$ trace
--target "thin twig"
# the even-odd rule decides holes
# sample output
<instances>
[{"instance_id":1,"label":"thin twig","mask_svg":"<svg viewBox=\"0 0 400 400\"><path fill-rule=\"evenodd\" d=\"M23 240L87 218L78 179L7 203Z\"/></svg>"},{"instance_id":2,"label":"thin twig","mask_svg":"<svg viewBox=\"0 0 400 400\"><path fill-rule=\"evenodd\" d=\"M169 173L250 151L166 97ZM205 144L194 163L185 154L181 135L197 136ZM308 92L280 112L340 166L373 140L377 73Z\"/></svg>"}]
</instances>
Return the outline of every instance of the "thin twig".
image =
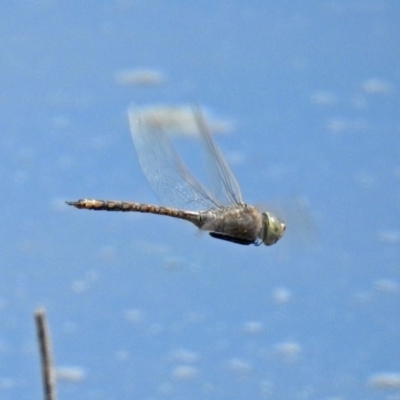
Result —
<instances>
[{"instance_id":1,"label":"thin twig","mask_svg":"<svg viewBox=\"0 0 400 400\"><path fill-rule=\"evenodd\" d=\"M48 326L46 318L46 312L44 308L40 308L35 311L35 319L40 352L42 369L42 375L44 388L45 400L56 400L56 384L55 371L53 365L51 344L51 340Z\"/></svg>"}]
</instances>

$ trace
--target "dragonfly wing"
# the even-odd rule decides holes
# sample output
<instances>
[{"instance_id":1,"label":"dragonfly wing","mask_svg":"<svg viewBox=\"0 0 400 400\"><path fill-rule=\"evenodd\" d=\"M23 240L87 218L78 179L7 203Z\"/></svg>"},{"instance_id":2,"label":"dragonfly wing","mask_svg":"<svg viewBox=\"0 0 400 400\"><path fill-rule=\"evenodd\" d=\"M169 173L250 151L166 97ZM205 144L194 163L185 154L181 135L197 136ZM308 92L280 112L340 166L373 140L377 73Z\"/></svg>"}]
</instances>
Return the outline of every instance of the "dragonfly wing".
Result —
<instances>
[{"instance_id":1,"label":"dragonfly wing","mask_svg":"<svg viewBox=\"0 0 400 400\"><path fill-rule=\"evenodd\" d=\"M211 131L200 109L194 109L194 115L201 139L204 143L206 150L207 157L209 158L208 163L210 169L213 188L213 195L222 205L233 205L242 203L242 197L240 187L233 173L220 150L215 143L212 137Z\"/></svg>"},{"instance_id":2,"label":"dragonfly wing","mask_svg":"<svg viewBox=\"0 0 400 400\"><path fill-rule=\"evenodd\" d=\"M159 198L167 205L183 208L190 208L194 210L201 209L206 209L220 206L213 197L188 170L185 166L181 158L176 151L162 125L153 120L151 124L147 123L145 118L142 117L140 111L134 105L128 108L128 114L131 134L135 145L141 167L149 183Z\"/></svg>"}]
</instances>

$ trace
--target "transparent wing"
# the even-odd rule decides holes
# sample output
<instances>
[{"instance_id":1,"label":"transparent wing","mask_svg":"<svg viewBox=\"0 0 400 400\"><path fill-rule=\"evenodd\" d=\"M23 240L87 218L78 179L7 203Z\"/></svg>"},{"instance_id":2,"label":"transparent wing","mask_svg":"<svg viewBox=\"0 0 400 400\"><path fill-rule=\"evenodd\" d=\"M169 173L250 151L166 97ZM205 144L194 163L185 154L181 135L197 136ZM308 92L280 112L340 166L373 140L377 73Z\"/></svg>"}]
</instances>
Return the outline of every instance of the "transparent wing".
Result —
<instances>
[{"instance_id":1,"label":"transparent wing","mask_svg":"<svg viewBox=\"0 0 400 400\"><path fill-rule=\"evenodd\" d=\"M201 109L194 109L194 116L199 130L200 136L205 146L208 159L208 167L211 173L211 179L213 186L213 194L220 204L231 205L242 203L242 197L240 187L234 175L220 150L216 145L212 137L210 129L200 110Z\"/></svg>"},{"instance_id":2,"label":"transparent wing","mask_svg":"<svg viewBox=\"0 0 400 400\"><path fill-rule=\"evenodd\" d=\"M178 155L161 123L157 125L156 121L153 120L151 124L147 123L145 118L141 117L140 111L132 105L128 110L128 113L131 133L135 146L141 167L148 181L153 189L160 199L167 205L183 208L188 207L193 210L204 209L219 207L222 205L202 184L188 171L179 155Z\"/></svg>"}]
</instances>

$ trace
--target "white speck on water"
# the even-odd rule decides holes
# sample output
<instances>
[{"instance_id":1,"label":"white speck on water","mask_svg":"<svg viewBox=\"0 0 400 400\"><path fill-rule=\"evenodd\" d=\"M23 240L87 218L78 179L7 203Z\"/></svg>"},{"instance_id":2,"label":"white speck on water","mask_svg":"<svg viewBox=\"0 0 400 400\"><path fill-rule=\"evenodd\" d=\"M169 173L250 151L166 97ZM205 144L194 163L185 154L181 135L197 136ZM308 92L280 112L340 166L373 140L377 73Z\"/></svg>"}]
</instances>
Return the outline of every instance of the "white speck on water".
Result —
<instances>
[{"instance_id":1,"label":"white speck on water","mask_svg":"<svg viewBox=\"0 0 400 400\"><path fill-rule=\"evenodd\" d=\"M391 91L391 87L390 83L380 78L372 78L365 80L362 84L362 90L367 94L374 95L378 95L387 94Z\"/></svg>"},{"instance_id":2,"label":"white speck on water","mask_svg":"<svg viewBox=\"0 0 400 400\"><path fill-rule=\"evenodd\" d=\"M249 321L244 323L242 329L244 333L251 335L255 335L261 333L263 330L263 326L262 322L256 321Z\"/></svg>"},{"instance_id":3,"label":"white speck on water","mask_svg":"<svg viewBox=\"0 0 400 400\"><path fill-rule=\"evenodd\" d=\"M399 284L394 280L390 279L379 279L374 282L374 289L377 291L385 293L398 293L400 288Z\"/></svg>"},{"instance_id":4,"label":"white speck on water","mask_svg":"<svg viewBox=\"0 0 400 400\"><path fill-rule=\"evenodd\" d=\"M179 365L173 369L172 375L174 379L181 380L189 380L193 379L198 375L198 371L195 367L187 365Z\"/></svg>"},{"instance_id":5,"label":"white speck on water","mask_svg":"<svg viewBox=\"0 0 400 400\"><path fill-rule=\"evenodd\" d=\"M151 69L147 69L144 68L140 69L129 69L117 71L115 74L115 80L117 84L126 86L130 85L143 86L155 86L165 82L165 77L163 73L157 70Z\"/></svg>"},{"instance_id":6,"label":"white speck on water","mask_svg":"<svg viewBox=\"0 0 400 400\"><path fill-rule=\"evenodd\" d=\"M86 372L84 368L76 366L62 366L56 368L56 375L58 380L60 380L73 383L77 383L81 382L86 379Z\"/></svg>"},{"instance_id":7,"label":"white speck on water","mask_svg":"<svg viewBox=\"0 0 400 400\"><path fill-rule=\"evenodd\" d=\"M286 304L290 302L292 298L292 294L290 290L284 287L278 287L273 290L272 294L273 302L278 305L282 305Z\"/></svg>"},{"instance_id":8,"label":"white speck on water","mask_svg":"<svg viewBox=\"0 0 400 400\"><path fill-rule=\"evenodd\" d=\"M368 380L368 385L375 388L382 389L395 390L400 389L400 372L383 372L381 373L377 373L372 375Z\"/></svg>"}]
</instances>

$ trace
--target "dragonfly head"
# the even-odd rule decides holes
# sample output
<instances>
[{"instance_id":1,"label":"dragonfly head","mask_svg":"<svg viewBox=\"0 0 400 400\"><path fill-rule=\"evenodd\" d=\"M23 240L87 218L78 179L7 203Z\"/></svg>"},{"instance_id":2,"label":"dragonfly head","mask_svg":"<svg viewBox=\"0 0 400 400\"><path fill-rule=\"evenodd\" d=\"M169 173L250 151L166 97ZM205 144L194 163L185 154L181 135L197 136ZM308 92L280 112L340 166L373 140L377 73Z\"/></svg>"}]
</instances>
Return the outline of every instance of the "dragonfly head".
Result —
<instances>
[{"instance_id":1,"label":"dragonfly head","mask_svg":"<svg viewBox=\"0 0 400 400\"><path fill-rule=\"evenodd\" d=\"M268 246L276 243L283 235L285 231L286 225L275 216L268 212L263 212L262 215L263 219L262 228L260 238L264 244Z\"/></svg>"}]
</instances>

